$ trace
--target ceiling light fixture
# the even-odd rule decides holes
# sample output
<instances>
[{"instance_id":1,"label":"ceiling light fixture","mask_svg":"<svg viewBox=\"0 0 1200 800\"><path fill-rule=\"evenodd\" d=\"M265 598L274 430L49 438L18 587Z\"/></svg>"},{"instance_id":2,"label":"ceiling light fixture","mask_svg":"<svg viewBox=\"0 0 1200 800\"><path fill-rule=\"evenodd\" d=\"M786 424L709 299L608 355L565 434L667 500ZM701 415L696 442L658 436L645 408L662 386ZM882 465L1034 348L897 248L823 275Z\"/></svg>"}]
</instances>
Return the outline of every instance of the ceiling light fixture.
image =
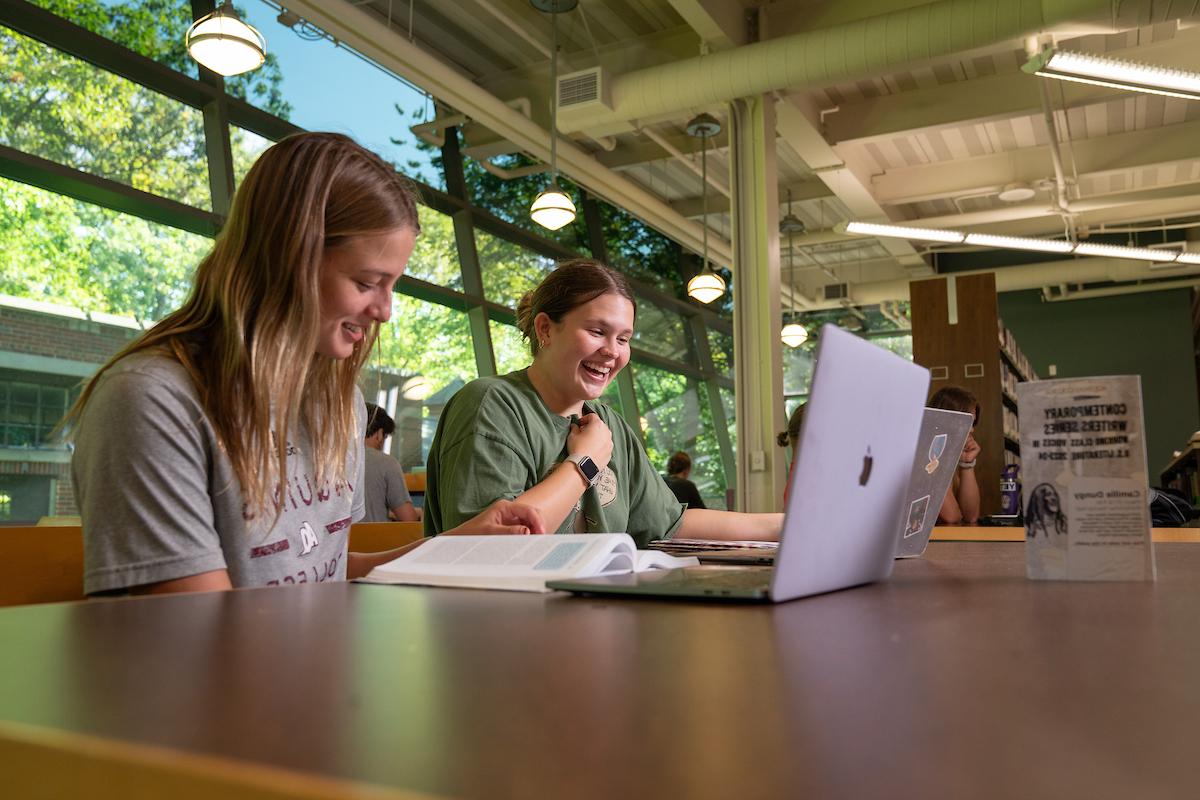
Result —
<instances>
[{"instance_id":1,"label":"ceiling light fixture","mask_svg":"<svg viewBox=\"0 0 1200 800\"><path fill-rule=\"evenodd\" d=\"M794 277L794 253L793 236L797 233L803 233L806 227L802 221L792 213L791 204L791 189L787 193L787 213L780 222L780 232L787 236L788 252L789 285ZM808 332L803 326L796 323L790 323L783 326L780 333L780 339L786 345L793 348L800 347L808 338Z\"/></svg>"},{"instance_id":2,"label":"ceiling light fixture","mask_svg":"<svg viewBox=\"0 0 1200 800\"><path fill-rule=\"evenodd\" d=\"M1200 98L1200 73L1132 62L1095 55L1063 51L1047 48L1034 56L1022 66L1023 71L1044 77L1194 100Z\"/></svg>"},{"instance_id":3,"label":"ceiling light fixture","mask_svg":"<svg viewBox=\"0 0 1200 800\"><path fill-rule=\"evenodd\" d=\"M241 20L231 3L226 1L219 8L195 21L189 28L185 36L186 49L193 59L211 71L227 77L257 69L266 61L266 40L259 31Z\"/></svg>"},{"instance_id":4,"label":"ceiling light fixture","mask_svg":"<svg viewBox=\"0 0 1200 800\"><path fill-rule=\"evenodd\" d=\"M550 173L551 177L549 187L535 198L530 208L530 214L533 221L550 230L558 230L576 219L576 209L572 200L557 184L556 156L558 135L556 123L558 101L557 92L558 30L557 23L558 14L574 10L578 0L529 0L534 8L551 15L552 23L552 44L550 90Z\"/></svg>"},{"instance_id":5,"label":"ceiling light fixture","mask_svg":"<svg viewBox=\"0 0 1200 800\"><path fill-rule=\"evenodd\" d=\"M802 325L795 323L790 323L782 327L780 336L782 343L790 347L795 348L803 344L808 338L808 332Z\"/></svg>"},{"instance_id":6,"label":"ceiling light fixture","mask_svg":"<svg viewBox=\"0 0 1200 800\"><path fill-rule=\"evenodd\" d=\"M1003 202L1008 203L1012 203L1023 202L1031 199L1036 196L1036 191L1033 187L1026 183L1021 182L1007 183L997 194L997 198Z\"/></svg>"},{"instance_id":7,"label":"ceiling light fixture","mask_svg":"<svg viewBox=\"0 0 1200 800\"><path fill-rule=\"evenodd\" d=\"M723 278L709 269L708 248L708 234L709 222L707 212L707 140L721 131L720 123L712 116L706 113L702 113L687 123L686 131L690 136L701 138L702 172L702 211L703 243L702 266L701 271L689 280L687 286L688 295L699 302L709 304L724 294L726 286Z\"/></svg>"},{"instance_id":8,"label":"ceiling light fixture","mask_svg":"<svg viewBox=\"0 0 1200 800\"><path fill-rule=\"evenodd\" d=\"M1075 243L1069 241L992 235L988 234L965 234L961 232L855 222L837 224L833 229L838 233L973 245L1006 249L1142 260L1166 263L1195 264L1200 263L1200 253L1182 253L1168 249L1157 249L1087 242Z\"/></svg>"},{"instance_id":9,"label":"ceiling light fixture","mask_svg":"<svg viewBox=\"0 0 1200 800\"><path fill-rule=\"evenodd\" d=\"M948 243L962 243L966 235L960 232L880 224L852 221L845 224L844 232L852 234L898 238L903 238L912 240L929 241ZM840 223L837 228L842 228Z\"/></svg>"},{"instance_id":10,"label":"ceiling light fixture","mask_svg":"<svg viewBox=\"0 0 1200 800\"><path fill-rule=\"evenodd\" d=\"M1058 253L1071 253L1075 246L1072 242L1064 240L1049 240L1032 238L970 233L965 238L964 243L968 245Z\"/></svg>"}]
</instances>

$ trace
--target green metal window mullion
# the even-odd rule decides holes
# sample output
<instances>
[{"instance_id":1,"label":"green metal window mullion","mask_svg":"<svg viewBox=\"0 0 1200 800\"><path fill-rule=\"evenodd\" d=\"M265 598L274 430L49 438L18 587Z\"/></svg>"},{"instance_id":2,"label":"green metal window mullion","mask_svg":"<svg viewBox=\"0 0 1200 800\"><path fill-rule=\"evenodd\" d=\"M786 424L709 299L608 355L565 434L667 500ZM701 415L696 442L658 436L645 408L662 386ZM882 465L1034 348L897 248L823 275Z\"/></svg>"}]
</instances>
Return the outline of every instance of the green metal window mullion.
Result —
<instances>
[{"instance_id":1,"label":"green metal window mullion","mask_svg":"<svg viewBox=\"0 0 1200 800\"><path fill-rule=\"evenodd\" d=\"M206 236L214 236L223 224L222 216L131 187L125 184L80 171L0 144L0 176L92 204L161 224Z\"/></svg>"},{"instance_id":2,"label":"green metal window mullion","mask_svg":"<svg viewBox=\"0 0 1200 800\"><path fill-rule=\"evenodd\" d=\"M451 216L465 295L484 298L482 275L474 233L473 215L469 208L454 212ZM489 377L497 374L497 370L490 330L488 310L485 305L467 300L467 311L469 327L478 376ZM444 175L448 194L461 200L467 200L468 194L459 145L457 126L445 130L441 151Z\"/></svg>"},{"instance_id":3,"label":"green metal window mullion","mask_svg":"<svg viewBox=\"0 0 1200 800\"><path fill-rule=\"evenodd\" d=\"M728 433L728 424L723 403L721 399L719 382L709 377L704 380L715 435L717 439L726 481L727 488L734 488L736 483L736 457ZM688 319L692 334L701 371L711 376L716 373L703 320L696 315Z\"/></svg>"},{"instance_id":4,"label":"green metal window mullion","mask_svg":"<svg viewBox=\"0 0 1200 800\"><path fill-rule=\"evenodd\" d=\"M230 134L228 101L222 76L199 65L200 82L211 87L217 93L215 97L201 106L212 208L217 215L228 216L231 208L235 182ZM215 10L213 0L191 0L192 18L197 20Z\"/></svg>"},{"instance_id":5,"label":"green metal window mullion","mask_svg":"<svg viewBox=\"0 0 1200 800\"><path fill-rule=\"evenodd\" d=\"M644 433L641 428L640 417L633 372L635 368L632 358L626 368L617 374L618 393L620 398L622 415L625 420L640 437L644 446ZM591 195L582 190L581 207L588 236L589 244L593 258L607 264L607 249L603 234L599 205Z\"/></svg>"}]
</instances>

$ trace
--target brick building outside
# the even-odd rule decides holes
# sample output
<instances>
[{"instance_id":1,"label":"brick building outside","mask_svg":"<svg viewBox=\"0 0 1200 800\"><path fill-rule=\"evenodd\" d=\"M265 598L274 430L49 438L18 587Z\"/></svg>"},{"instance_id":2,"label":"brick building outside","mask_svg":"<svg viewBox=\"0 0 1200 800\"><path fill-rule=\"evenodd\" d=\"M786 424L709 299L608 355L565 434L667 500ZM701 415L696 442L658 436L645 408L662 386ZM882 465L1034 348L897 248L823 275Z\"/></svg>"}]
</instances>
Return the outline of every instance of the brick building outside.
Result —
<instances>
[{"instance_id":1,"label":"brick building outside","mask_svg":"<svg viewBox=\"0 0 1200 800\"><path fill-rule=\"evenodd\" d=\"M32 523L46 515L71 515L78 514L69 472L70 451L54 430L86 380L116 352L141 332L141 326L133 319L97 313L86 313L69 307L0 295L0 523Z\"/></svg>"}]
</instances>

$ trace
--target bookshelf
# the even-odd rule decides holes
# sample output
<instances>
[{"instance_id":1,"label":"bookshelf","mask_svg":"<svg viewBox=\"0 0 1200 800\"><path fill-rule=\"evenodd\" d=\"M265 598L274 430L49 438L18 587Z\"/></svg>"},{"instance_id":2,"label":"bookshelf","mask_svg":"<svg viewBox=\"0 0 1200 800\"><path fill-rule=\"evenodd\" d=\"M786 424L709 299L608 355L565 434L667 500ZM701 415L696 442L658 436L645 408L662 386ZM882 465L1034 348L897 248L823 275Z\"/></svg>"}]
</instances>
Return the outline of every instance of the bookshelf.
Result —
<instances>
[{"instance_id":1,"label":"bookshelf","mask_svg":"<svg viewBox=\"0 0 1200 800\"><path fill-rule=\"evenodd\" d=\"M910 283L914 361L930 369L932 377L930 395L946 385L956 385L971 391L980 402L980 414L975 436L981 447L976 473L980 488L982 515L1000 514L1000 474L1004 466L1020 462L1017 383L1038 378L1013 336L999 320L994 273L932 278Z\"/></svg>"}]
</instances>

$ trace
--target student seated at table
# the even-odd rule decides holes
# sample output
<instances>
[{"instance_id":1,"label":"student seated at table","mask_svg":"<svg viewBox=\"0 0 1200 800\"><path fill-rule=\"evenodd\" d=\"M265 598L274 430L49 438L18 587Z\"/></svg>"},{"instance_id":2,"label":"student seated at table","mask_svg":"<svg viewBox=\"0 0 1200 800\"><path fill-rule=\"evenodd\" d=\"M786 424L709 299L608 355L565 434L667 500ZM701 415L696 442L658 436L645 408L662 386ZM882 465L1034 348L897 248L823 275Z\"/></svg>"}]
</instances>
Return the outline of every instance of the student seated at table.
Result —
<instances>
[{"instance_id":1,"label":"student seated at table","mask_svg":"<svg viewBox=\"0 0 1200 800\"><path fill-rule=\"evenodd\" d=\"M667 485L679 502L686 504L688 508L707 508L695 483L689 479L692 461L690 457L686 452L678 451L669 458L667 466L667 474L663 477Z\"/></svg>"},{"instance_id":2,"label":"student seated at table","mask_svg":"<svg viewBox=\"0 0 1200 800\"><path fill-rule=\"evenodd\" d=\"M794 467L798 456L800 435L806 403L801 401L793 410L785 430L777 434L776 441L779 447L791 447L791 456L784 487L784 499L785 509L790 489L790 481L791 471Z\"/></svg>"},{"instance_id":3,"label":"student seated at table","mask_svg":"<svg viewBox=\"0 0 1200 800\"><path fill-rule=\"evenodd\" d=\"M404 472L398 460L383 452L384 443L395 431L395 422L388 413L374 403L366 403L367 421L365 439L366 455L364 487L365 499L365 522L409 521L420 521L420 511L414 505L406 485Z\"/></svg>"},{"instance_id":4,"label":"student seated at table","mask_svg":"<svg viewBox=\"0 0 1200 800\"><path fill-rule=\"evenodd\" d=\"M650 463L637 433L614 411L597 400L629 359L636 312L633 290L620 274L594 260L577 260L562 264L520 301L517 311L519 329L530 344L534 362L527 368L503 376L477 379L457 392L442 413L428 459L424 522L427 535L451 529L498 499L512 499L537 509L549 530L560 532L628 532L642 548L652 539L674 535L693 538L777 539L782 522L782 514L744 514L708 509L683 508Z\"/></svg>"},{"instance_id":5,"label":"student seated at table","mask_svg":"<svg viewBox=\"0 0 1200 800\"><path fill-rule=\"evenodd\" d=\"M72 471L83 522L86 593L193 591L354 578L400 553L348 554L349 525L363 515L365 403L354 382L391 310L392 288L404 270L420 228L411 186L380 158L339 134L301 133L268 148L239 185L230 216L210 252L199 264L189 300L116 355L87 385L70 417L75 441ZM504 501L487 508L453 532L542 532L536 510Z\"/></svg>"},{"instance_id":6,"label":"student seated at table","mask_svg":"<svg viewBox=\"0 0 1200 800\"><path fill-rule=\"evenodd\" d=\"M929 400L929 407L972 414L975 420L958 461L958 468L941 506L938 517L938 524L956 525L977 523L980 516L980 495L974 468L981 448L973 436L979 413L979 404L972 392L958 386L947 386L938 390Z\"/></svg>"}]
</instances>

